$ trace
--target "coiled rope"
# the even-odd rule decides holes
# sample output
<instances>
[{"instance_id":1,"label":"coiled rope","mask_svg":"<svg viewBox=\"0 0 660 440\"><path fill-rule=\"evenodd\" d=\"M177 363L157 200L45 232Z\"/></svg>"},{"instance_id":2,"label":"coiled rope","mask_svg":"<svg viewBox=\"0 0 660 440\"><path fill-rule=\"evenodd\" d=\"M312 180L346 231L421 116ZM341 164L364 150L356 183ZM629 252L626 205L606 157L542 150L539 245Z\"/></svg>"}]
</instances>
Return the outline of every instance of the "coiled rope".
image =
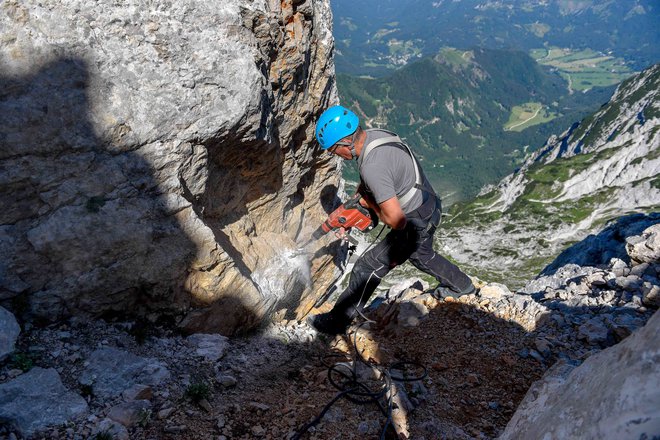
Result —
<instances>
[{"instance_id":1,"label":"coiled rope","mask_svg":"<svg viewBox=\"0 0 660 440\"><path fill-rule=\"evenodd\" d=\"M360 353L357 343L357 335L361 327L367 324L375 324L375 322L366 317L358 310L359 315L364 319L357 327L353 335L353 343L354 355L352 361L352 369L348 373L344 363L326 363L325 358L338 355L332 355L321 358L321 362L328 368L328 380L339 392L330 400L316 417L298 430L291 440L300 440L309 429L318 424L333 405L343 397L352 402L360 405L375 404L386 419L385 425L381 431L380 440L384 440L388 428L392 422L393 401L394 393L393 382L409 382L420 381L427 377L427 370L423 365L412 361L400 361L385 367L365 360ZM359 362L368 367L380 371L381 389L373 390L359 379L357 371ZM422 372L416 376L398 375L394 371L405 371L411 367Z\"/></svg>"}]
</instances>

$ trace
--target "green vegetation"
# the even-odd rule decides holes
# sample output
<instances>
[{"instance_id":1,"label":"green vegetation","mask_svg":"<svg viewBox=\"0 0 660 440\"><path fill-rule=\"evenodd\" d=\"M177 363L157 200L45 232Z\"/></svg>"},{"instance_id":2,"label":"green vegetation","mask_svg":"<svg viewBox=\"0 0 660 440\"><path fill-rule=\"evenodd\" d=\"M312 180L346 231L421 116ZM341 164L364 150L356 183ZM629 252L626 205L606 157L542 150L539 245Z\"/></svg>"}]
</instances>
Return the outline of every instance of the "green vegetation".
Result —
<instances>
[{"instance_id":1,"label":"green vegetation","mask_svg":"<svg viewBox=\"0 0 660 440\"><path fill-rule=\"evenodd\" d=\"M529 127L548 122L559 116L558 113L552 111L546 106L537 102L530 102L517 106L513 107L508 121L504 126L504 131L517 131L519 132Z\"/></svg>"},{"instance_id":2,"label":"green vegetation","mask_svg":"<svg viewBox=\"0 0 660 440\"><path fill-rule=\"evenodd\" d=\"M525 25L525 28L536 36L540 38L542 38L551 30L550 26L544 23L535 22L527 25Z\"/></svg>"},{"instance_id":3,"label":"green vegetation","mask_svg":"<svg viewBox=\"0 0 660 440\"><path fill-rule=\"evenodd\" d=\"M493 264L485 269L478 264L488 266L488 262L474 249L465 251L463 267L470 273L491 281L499 281L511 286L529 279L553 260L557 253L571 244L567 241L554 242L560 237L550 235L552 231L589 227L596 230L615 217L628 214L611 205L619 188L605 186L598 188L576 200L561 198L566 182L577 174L596 168L601 169L603 161L611 161L624 147L629 149L632 139L616 147L604 148L600 141L615 139L617 135L615 120L620 117L623 109L639 108L639 102L660 86L660 69L656 67L652 75L645 72L644 82L640 82L641 75L621 83L621 94L626 98L609 103L587 118L573 132L569 141L584 148L595 147L598 139L598 150L557 159L547 164L540 162L532 163L524 172L526 184L523 191L503 213L498 211L499 192L495 190L467 202L451 206L449 219L443 223L444 236L452 240L460 239L462 230L469 228L470 233L478 236L482 229L489 238L485 241L492 243L484 255L503 258L496 261L515 261L511 268L498 270ZM633 186L643 190L649 185L660 190L660 177L654 176L633 182ZM654 149L642 157L629 162L634 165L660 158L660 149ZM635 208L630 212L653 212L658 210L657 206ZM490 241L499 231L507 237L507 241ZM645 116L627 114L628 119L637 117L640 124L645 123ZM519 260L532 252L536 253L536 257Z\"/></svg>"},{"instance_id":4,"label":"green vegetation","mask_svg":"<svg viewBox=\"0 0 660 440\"><path fill-rule=\"evenodd\" d=\"M403 68L384 78L368 78L338 75L338 86L342 103L356 111L366 127L382 127L396 132L409 143L424 166L428 178L444 199L446 205L474 196L485 184L497 181L521 164L523 146L530 146L530 152L542 145L550 135L562 131L608 97L611 91L602 89L586 94L569 95L564 80L536 62L524 52L477 49L465 51L445 47L434 58L424 58ZM346 179L357 179L357 170L350 164L344 168ZM534 124L535 130L524 130Z\"/></svg>"},{"instance_id":5,"label":"green vegetation","mask_svg":"<svg viewBox=\"0 0 660 440\"><path fill-rule=\"evenodd\" d=\"M464 51L449 47L443 47L440 51L438 55L433 59L441 63L444 62L456 67L465 67L469 66L473 57L473 51Z\"/></svg>"},{"instance_id":6,"label":"green vegetation","mask_svg":"<svg viewBox=\"0 0 660 440\"><path fill-rule=\"evenodd\" d=\"M654 149L647 153L645 156L639 157L630 162L631 165L636 165L641 163L644 161L651 161L657 159L660 155L660 149Z\"/></svg>"},{"instance_id":7,"label":"green vegetation","mask_svg":"<svg viewBox=\"0 0 660 440\"><path fill-rule=\"evenodd\" d=\"M29 353L21 352L17 352L12 354L10 360L11 367L15 369L19 369L26 372L33 368L34 364L34 360Z\"/></svg>"},{"instance_id":8,"label":"green vegetation","mask_svg":"<svg viewBox=\"0 0 660 440\"><path fill-rule=\"evenodd\" d=\"M470 225L491 223L504 217L509 219L512 226L521 223L519 222L557 225L568 222L576 223L589 216L593 208L611 196L610 188L605 188L591 196L583 198L579 203L563 202L552 203L552 199L558 196L563 188L561 183L566 181L572 176L585 170L593 164L611 157L618 149L610 148L593 153L582 154L568 158L560 158L548 164L537 163L531 166L526 172L526 176L529 181L523 194L519 196L510 208L504 213L488 208L499 199L499 193L495 190L465 203L454 204L449 212L449 219L445 222L446 226L452 228ZM511 232L513 228L505 228L505 232Z\"/></svg>"},{"instance_id":9,"label":"green vegetation","mask_svg":"<svg viewBox=\"0 0 660 440\"><path fill-rule=\"evenodd\" d=\"M651 186L657 189L660 189L660 176L656 177L652 180L651 181Z\"/></svg>"},{"instance_id":10,"label":"green vegetation","mask_svg":"<svg viewBox=\"0 0 660 440\"><path fill-rule=\"evenodd\" d=\"M639 87L634 77L623 81L620 86L621 91L637 86L627 97L624 101L611 103L582 121L572 134L570 138L571 142L581 141L584 148L592 147L593 142L600 139L614 138L618 133L611 133L612 127L609 125L620 116L621 110L627 108L644 97L660 88L660 77L656 68L656 74L652 75ZM642 116L647 120L659 113L652 103L646 106L642 112Z\"/></svg>"},{"instance_id":11,"label":"green vegetation","mask_svg":"<svg viewBox=\"0 0 660 440\"><path fill-rule=\"evenodd\" d=\"M604 87L616 84L629 77L634 73L623 60L588 49L577 51L555 47L547 49L535 49L529 52L539 63L556 68L567 80L572 90L582 91L597 87ZM542 50L547 52L542 57Z\"/></svg>"},{"instance_id":12,"label":"green vegetation","mask_svg":"<svg viewBox=\"0 0 660 440\"><path fill-rule=\"evenodd\" d=\"M643 111L643 114L646 119L659 118L660 116L660 104L655 103L657 104L656 105L650 104L645 107Z\"/></svg>"},{"instance_id":13,"label":"green vegetation","mask_svg":"<svg viewBox=\"0 0 660 440\"><path fill-rule=\"evenodd\" d=\"M609 2L580 1L580 9L566 8L567 1L545 2L516 2L515 7L475 7L479 2L458 1L448 2L416 2L396 0L333 0L331 4L335 20L333 32L337 43L336 62L337 72L378 77L389 74L393 65L387 40L415 41L423 56L433 56L444 46L464 48L483 47L498 49L515 47L525 51L545 47L569 47L579 50L590 48L597 53L612 51L634 64L635 71L660 60L660 35L657 31L657 12L648 0L631 15L632 3L623 1ZM389 32L385 38L374 38L385 30ZM350 47L344 46L343 41L351 41Z\"/></svg>"},{"instance_id":14,"label":"green vegetation","mask_svg":"<svg viewBox=\"0 0 660 440\"><path fill-rule=\"evenodd\" d=\"M541 59L547 57L549 53L548 49L544 48L538 48L536 49L531 49L529 53L531 57L535 59L537 62Z\"/></svg>"},{"instance_id":15,"label":"green vegetation","mask_svg":"<svg viewBox=\"0 0 660 440\"><path fill-rule=\"evenodd\" d=\"M149 409L143 409L138 412L137 417L137 425L143 428L146 428L152 418L152 411Z\"/></svg>"},{"instance_id":16,"label":"green vegetation","mask_svg":"<svg viewBox=\"0 0 660 440\"><path fill-rule=\"evenodd\" d=\"M186 390L185 394L189 399L195 403L197 403L204 399L207 399L210 395L210 387L207 383L201 382L197 382L189 385Z\"/></svg>"},{"instance_id":17,"label":"green vegetation","mask_svg":"<svg viewBox=\"0 0 660 440\"><path fill-rule=\"evenodd\" d=\"M387 44L389 50L389 54L394 57L409 56L411 57L419 55L421 53L421 49L415 45L415 42L411 40L404 40L390 39Z\"/></svg>"},{"instance_id":18,"label":"green vegetation","mask_svg":"<svg viewBox=\"0 0 660 440\"><path fill-rule=\"evenodd\" d=\"M380 29L374 34L373 38L376 39L381 39L389 34L396 31L396 29Z\"/></svg>"}]
</instances>

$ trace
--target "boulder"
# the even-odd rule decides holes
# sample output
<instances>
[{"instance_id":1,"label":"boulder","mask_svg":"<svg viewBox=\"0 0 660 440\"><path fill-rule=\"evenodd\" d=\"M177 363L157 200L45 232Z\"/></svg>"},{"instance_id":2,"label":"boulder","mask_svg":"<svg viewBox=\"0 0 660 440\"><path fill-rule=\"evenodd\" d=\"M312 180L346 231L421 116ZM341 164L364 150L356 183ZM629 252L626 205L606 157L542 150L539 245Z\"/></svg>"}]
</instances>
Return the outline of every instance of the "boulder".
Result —
<instances>
[{"instance_id":1,"label":"boulder","mask_svg":"<svg viewBox=\"0 0 660 440\"><path fill-rule=\"evenodd\" d=\"M129 388L128 388L122 392L122 396L124 400L128 402L136 400L145 400L150 401L153 397L153 389L149 386L140 384L136 384Z\"/></svg>"},{"instance_id":2,"label":"boulder","mask_svg":"<svg viewBox=\"0 0 660 440\"><path fill-rule=\"evenodd\" d=\"M170 372L161 362L155 359L143 358L122 350L111 348L102 348L93 352L87 361L87 365L79 378L80 384L91 386L93 395L104 398L114 397L120 395L126 390L137 384L155 386L160 384L170 378Z\"/></svg>"},{"instance_id":3,"label":"boulder","mask_svg":"<svg viewBox=\"0 0 660 440\"><path fill-rule=\"evenodd\" d=\"M216 361L222 358L224 355L228 345L228 338L224 336L215 334L193 334L187 338L187 342L195 351L197 355L211 361Z\"/></svg>"},{"instance_id":4,"label":"boulder","mask_svg":"<svg viewBox=\"0 0 660 440\"><path fill-rule=\"evenodd\" d=\"M660 432L660 335L660 313L656 312L646 325L618 344L591 356L579 367L559 362L531 387L501 436L499 440L590 438L607 440L652 438Z\"/></svg>"},{"instance_id":5,"label":"boulder","mask_svg":"<svg viewBox=\"0 0 660 440\"><path fill-rule=\"evenodd\" d=\"M644 290L643 301L642 299L644 305L656 308L660 307L660 286L654 285L648 289Z\"/></svg>"},{"instance_id":6,"label":"boulder","mask_svg":"<svg viewBox=\"0 0 660 440\"><path fill-rule=\"evenodd\" d=\"M656 224L644 230L641 235L626 238L626 250L631 259L635 264L648 263L656 263L660 262L660 224Z\"/></svg>"},{"instance_id":7,"label":"boulder","mask_svg":"<svg viewBox=\"0 0 660 440\"><path fill-rule=\"evenodd\" d=\"M420 302L410 301L404 301L399 304L398 311L397 322L404 327L417 327L421 321L428 316L429 310L425 305Z\"/></svg>"},{"instance_id":8,"label":"boulder","mask_svg":"<svg viewBox=\"0 0 660 440\"><path fill-rule=\"evenodd\" d=\"M609 331L602 318L598 317L590 319L579 327L578 338L584 340L590 344L594 345L606 342L608 338Z\"/></svg>"},{"instance_id":9,"label":"boulder","mask_svg":"<svg viewBox=\"0 0 660 440\"><path fill-rule=\"evenodd\" d=\"M490 283L480 289L479 296L490 299L498 300L504 297L508 297L512 295L512 292L505 285L498 283Z\"/></svg>"},{"instance_id":10,"label":"boulder","mask_svg":"<svg viewBox=\"0 0 660 440\"><path fill-rule=\"evenodd\" d=\"M45 369L36 367L8 382L0 384L0 420L6 422L23 436L29 437L36 431L55 425L59 425L86 415L88 411L88 406L85 400L79 395L66 389L62 383L59 375L55 369Z\"/></svg>"},{"instance_id":11,"label":"boulder","mask_svg":"<svg viewBox=\"0 0 660 440\"><path fill-rule=\"evenodd\" d=\"M108 418L123 425L128 428L140 422L144 422L149 417L152 406L148 400L132 400L134 401L124 402L113 407L108 412Z\"/></svg>"},{"instance_id":12,"label":"boulder","mask_svg":"<svg viewBox=\"0 0 660 440\"><path fill-rule=\"evenodd\" d=\"M109 435L114 440L130 440L128 430L124 426L117 422L108 418L106 418L99 423L93 431L93 436L95 437L104 434Z\"/></svg>"},{"instance_id":13,"label":"boulder","mask_svg":"<svg viewBox=\"0 0 660 440\"><path fill-rule=\"evenodd\" d=\"M9 355L14 351L16 341L20 333L20 327L13 314L4 308L0 306L0 361L4 360Z\"/></svg>"}]
</instances>

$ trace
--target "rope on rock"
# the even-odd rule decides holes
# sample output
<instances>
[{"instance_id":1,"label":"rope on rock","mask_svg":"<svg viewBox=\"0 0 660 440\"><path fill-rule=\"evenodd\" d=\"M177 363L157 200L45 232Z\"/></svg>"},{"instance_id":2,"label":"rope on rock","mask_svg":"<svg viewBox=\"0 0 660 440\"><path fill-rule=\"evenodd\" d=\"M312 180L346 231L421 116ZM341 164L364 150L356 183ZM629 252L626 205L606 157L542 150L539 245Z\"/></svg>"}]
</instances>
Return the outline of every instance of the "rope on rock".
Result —
<instances>
[{"instance_id":1,"label":"rope on rock","mask_svg":"<svg viewBox=\"0 0 660 440\"><path fill-rule=\"evenodd\" d=\"M417 362L409 361L400 361L388 366L382 366L364 359L358 350L357 335L361 327L370 323L376 324L371 320L358 311L363 320L357 327L353 336L353 342L354 354L350 371L346 368L346 364L337 362L332 364L324 362L326 358L334 356L332 355L321 358L321 362L328 368L328 380L339 392L333 399L329 401L316 417L298 430L291 440L300 440L308 430L319 423L327 412L337 401L343 397L352 402L360 405L375 404L386 418L385 425L381 432L380 439L384 440L387 430L392 422L392 418L394 389L393 388L394 382L411 382L423 380L428 374L426 368ZM358 366L360 362L372 370L376 369L380 374L380 389L373 390L358 377ZM392 374L396 371L405 372L410 367L422 372L416 376L408 377L405 373L401 375Z\"/></svg>"}]
</instances>

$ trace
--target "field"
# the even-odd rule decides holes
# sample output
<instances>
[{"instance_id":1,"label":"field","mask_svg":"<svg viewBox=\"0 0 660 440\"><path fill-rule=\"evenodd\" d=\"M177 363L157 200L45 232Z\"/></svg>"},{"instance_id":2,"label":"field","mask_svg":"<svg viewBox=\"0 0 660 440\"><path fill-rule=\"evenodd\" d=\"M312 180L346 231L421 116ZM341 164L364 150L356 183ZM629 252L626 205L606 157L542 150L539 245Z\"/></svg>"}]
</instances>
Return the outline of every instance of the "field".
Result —
<instances>
[{"instance_id":1,"label":"field","mask_svg":"<svg viewBox=\"0 0 660 440\"><path fill-rule=\"evenodd\" d=\"M508 121L504 126L504 131L514 131L519 132L531 126L548 122L557 117L558 113L551 111L549 107L543 105L537 102L529 102L518 106L513 107Z\"/></svg>"},{"instance_id":2,"label":"field","mask_svg":"<svg viewBox=\"0 0 660 440\"><path fill-rule=\"evenodd\" d=\"M583 91L595 87L603 87L617 84L634 73L626 66L624 61L607 54L601 53L588 49L577 51L553 47L548 48L532 49L529 54L541 64L556 68L568 81L570 90Z\"/></svg>"},{"instance_id":3,"label":"field","mask_svg":"<svg viewBox=\"0 0 660 440\"><path fill-rule=\"evenodd\" d=\"M464 67L469 65L474 57L474 53L471 51L464 51L457 49L449 47L442 47L438 55L436 55L435 60L442 63L446 63L456 67Z\"/></svg>"}]
</instances>

